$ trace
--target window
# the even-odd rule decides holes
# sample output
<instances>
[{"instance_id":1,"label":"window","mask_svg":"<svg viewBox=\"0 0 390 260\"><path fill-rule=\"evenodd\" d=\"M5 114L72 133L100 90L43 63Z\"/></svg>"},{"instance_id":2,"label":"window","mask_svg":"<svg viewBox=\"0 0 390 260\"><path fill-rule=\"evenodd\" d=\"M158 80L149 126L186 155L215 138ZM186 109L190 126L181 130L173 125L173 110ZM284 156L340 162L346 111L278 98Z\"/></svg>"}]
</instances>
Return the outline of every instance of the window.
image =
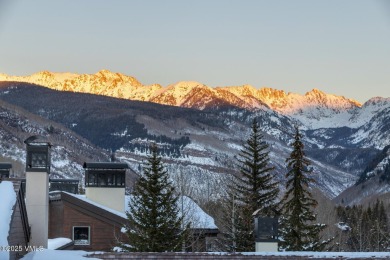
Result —
<instances>
[{"instance_id":1,"label":"window","mask_svg":"<svg viewBox=\"0 0 390 260\"><path fill-rule=\"evenodd\" d=\"M43 170L47 171L50 167L50 160L49 145L31 145L27 144L26 170L38 172Z\"/></svg>"},{"instance_id":2,"label":"window","mask_svg":"<svg viewBox=\"0 0 390 260\"><path fill-rule=\"evenodd\" d=\"M35 153L31 153L31 163L32 167L37 168L45 168L47 165L47 154L44 152L33 152Z\"/></svg>"},{"instance_id":3,"label":"window","mask_svg":"<svg viewBox=\"0 0 390 260\"><path fill-rule=\"evenodd\" d=\"M90 228L89 226L79 227L75 227L77 226L73 227L73 235L74 245L90 245Z\"/></svg>"},{"instance_id":4,"label":"window","mask_svg":"<svg viewBox=\"0 0 390 260\"><path fill-rule=\"evenodd\" d=\"M87 181L86 186L98 186L97 181L98 177L97 179L97 174L95 173L88 173L87 176Z\"/></svg>"},{"instance_id":5,"label":"window","mask_svg":"<svg viewBox=\"0 0 390 260\"><path fill-rule=\"evenodd\" d=\"M105 171L99 170L87 170L86 173L85 185L88 187L125 187L125 170L103 170Z\"/></svg>"},{"instance_id":6,"label":"window","mask_svg":"<svg viewBox=\"0 0 390 260\"><path fill-rule=\"evenodd\" d=\"M107 186L107 175L105 174L99 174L98 177L99 182L98 186L105 187Z\"/></svg>"}]
</instances>

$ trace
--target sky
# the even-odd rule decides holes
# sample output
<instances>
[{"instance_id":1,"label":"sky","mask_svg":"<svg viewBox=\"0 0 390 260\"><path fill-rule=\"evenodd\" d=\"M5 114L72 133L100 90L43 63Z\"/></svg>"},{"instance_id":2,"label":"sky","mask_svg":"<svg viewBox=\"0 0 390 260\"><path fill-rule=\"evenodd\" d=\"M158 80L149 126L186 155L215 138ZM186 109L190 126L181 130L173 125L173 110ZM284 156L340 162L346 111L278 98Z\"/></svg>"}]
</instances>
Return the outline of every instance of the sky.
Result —
<instances>
[{"instance_id":1,"label":"sky","mask_svg":"<svg viewBox=\"0 0 390 260\"><path fill-rule=\"evenodd\" d=\"M166 86L181 81L196 81L212 87L221 86L237 86L248 84L258 88L269 87L302 94L316 88L328 93L345 96L363 102L374 96L390 97L390 0L296 0L292 1L282 0L117 0L110 1L102 0L0 0L0 73L18 76L28 75L41 71L84 73L92 74L104 69L133 76L146 85L156 83Z\"/></svg>"}]
</instances>

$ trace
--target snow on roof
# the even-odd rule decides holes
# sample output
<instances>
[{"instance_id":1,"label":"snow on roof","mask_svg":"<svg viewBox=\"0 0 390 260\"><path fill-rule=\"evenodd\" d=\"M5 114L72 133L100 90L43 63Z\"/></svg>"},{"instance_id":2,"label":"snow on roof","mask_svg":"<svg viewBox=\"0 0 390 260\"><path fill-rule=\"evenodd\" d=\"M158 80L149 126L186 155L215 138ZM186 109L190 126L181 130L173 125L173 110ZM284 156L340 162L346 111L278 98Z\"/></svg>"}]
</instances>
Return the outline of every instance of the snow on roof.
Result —
<instances>
[{"instance_id":1,"label":"snow on roof","mask_svg":"<svg viewBox=\"0 0 390 260\"><path fill-rule=\"evenodd\" d=\"M106 211L110 212L123 218L127 218L126 214L116 210L110 208L102 205L89 199L84 195L75 194L63 191L61 191L69 195L86 202L90 204L100 208Z\"/></svg>"},{"instance_id":2,"label":"snow on roof","mask_svg":"<svg viewBox=\"0 0 390 260\"><path fill-rule=\"evenodd\" d=\"M183 196L183 210L185 214L185 222L191 222L191 228L216 229L217 227L215 224L214 219L206 213L189 197ZM79 199L112 213L117 215L123 218L127 218L126 214L102 205L87 198L83 195L78 195L66 192L65 193ZM129 204L131 196L127 195L125 198L125 212L129 211ZM180 196L177 202L181 213L181 198Z\"/></svg>"},{"instance_id":3,"label":"snow on roof","mask_svg":"<svg viewBox=\"0 0 390 260\"><path fill-rule=\"evenodd\" d=\"M190 198L186 196L181 196L178 201L179 209L181 209L181 205L182 201L181 201L183 198L183 210L186 217L185 216L185 221L187 222L191 222L191 227L194 228L215 229L217 229L217 226L215 224L214 219L200 208L195 201L194 201Z\"/></svg>"},{"instance_id":4,"label":"snow on roof","mask_svg":"<svg viewBox=\"0 0 390 260\"><path fill-rule=\"evenodd\" d=\"M8 246L8 241L9 229L14 206L16 202L16 192L15 194L13 183L9 181L2 181L0 184L1 203L0 204L0 246ZM0 250L0 259L9 259L9 252L3 251L5 250Z\"/></svg>"},{"instance_id":5,"label":"snow on roof","mask_svg":"<svg viewBox=\"0 0 390 260\"><path fill-rule=\"evenodd\" d=\"M48 239L48 249L52 249L54 250L59 248L71 242L72 242L72 240L68 238L65 238L62 237L58 238Z\"/></svg>"},{"instance_id":6,"label":"snow on roof","mask_svg":"<svg viewBox=\"0 0 390 260\"><path fill-rule=\"evenodd\" d=\"M54 260L52 259L59 260L86 260L84 259L93 260L98 260L98 258L93 258L85 257L89 254L92 254L96 252L89 252L78 250L56 250L44 249L41 251L37 251L31 252L25 255L22 259L25 260Z\"/></svg>"},{"instance_id":7,"label":"snow on roof","mask_svg":"<svg viewBox=\"0 0 390 260\"><path fill-rule=\"evenodd\" d=\"M185 221L186 223L191 222L191 227L193 228L212 229L217 229L217 226L216 226L213 218L206 213L190 198L186 196L183 196L178 199L177 203L179 208L180 213L181 213L182 205L182 197L183 199L183 211L185 215ZM126 212L129 211L129 204L131 197L132 196L126 196L126 209L125 207Z\"/></svg>"}]
</instances>

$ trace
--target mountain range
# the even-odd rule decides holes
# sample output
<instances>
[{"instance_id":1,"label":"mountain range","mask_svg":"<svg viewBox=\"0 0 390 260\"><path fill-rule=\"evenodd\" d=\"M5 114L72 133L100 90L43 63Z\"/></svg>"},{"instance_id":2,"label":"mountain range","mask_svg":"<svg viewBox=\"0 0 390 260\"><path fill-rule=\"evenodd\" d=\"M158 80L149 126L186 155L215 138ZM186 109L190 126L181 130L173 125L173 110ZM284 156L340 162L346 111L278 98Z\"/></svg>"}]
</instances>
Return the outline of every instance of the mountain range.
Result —
<instances>
[{"instance_id":1,"label":"mountain range","mask_svg":"<svg viewBox=\"0 0 390 260\"><path fill-rule=\"evenodd\" d=\"M369 183L372 196L388 192L383 176L386 171L390 156L385 150L390 143L390 98L375 97L362 104L349 98L324 93L316 88L303 95L267 88L258 89L249 85L212 88L197 82L180 82L164 87L157 84L144 86L136 78L103 70L95 74L54 73L46 71L23 77L17 77L0 74L0 99L3 104L11 105L60 125L96 146L102 148L102 152L114 150L117 157L130 163L135 172L139 171L141 162L145 159L147 149L146 144L148 140L156 140L165 150L165 160L168 164L172 175L178 182L182 171L188 172L193 192L199 197L205 194L212 194L211 190L216 190L223 180L224 173L231 172L232 162L248 132L248 127L253 117L258 117L267 139L271 145L271 159L278 172L278 177L282 182L285 169L284 161L290 150L289 143L293 125L299 125L304 133L306 146L319 187L327 197L342 200L336 196L348 197L344 190L364 183ZM353 202L360 201L355 195ZM91 128L99 127L99 131ZM378 180L373 182L375 175Z\"/></svg>"}]
</instances>

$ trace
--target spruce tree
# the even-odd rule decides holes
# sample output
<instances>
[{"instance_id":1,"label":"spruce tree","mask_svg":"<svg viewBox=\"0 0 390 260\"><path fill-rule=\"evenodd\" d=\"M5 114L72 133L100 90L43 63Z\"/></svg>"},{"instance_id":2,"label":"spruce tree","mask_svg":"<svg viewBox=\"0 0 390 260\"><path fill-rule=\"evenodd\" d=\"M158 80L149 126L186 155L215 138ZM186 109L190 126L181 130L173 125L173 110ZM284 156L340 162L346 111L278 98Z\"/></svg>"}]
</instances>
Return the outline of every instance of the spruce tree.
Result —
<instances>
[{"instance_id":1,"label":"spruce tree","mask_svg":"<svg viewBox=\"0 0 390 260\"><path fill-rule=\"evenodd\" d=\"M291 144L293 148L289 158L286 159L288 171L286 175L286 192L282 200L283 208L283 216L281 219L281 227L280 231L282 239L281 248L288 251L317 251L322 249L324 244L320 242L320 233L326 225L316 224L316 216L313 211L317 205L317 201L313 198L308 186L315 181L311 176L312 172L309 168L310 162L305 156L304 147L302 140L302 136L297 126L295 129L294 142Z\"/></svg>"},{"instance_id":2,"label":"spruce tree","mask_svg":"<svg viewBox=\"0 0 390 260\"><path fill-rule=\"evenodd\" d=\"M264 141L264 137L255 118L252 123L250 138L246 140L241 151L238 156L238 163L240 171L239 175L233 177L231 182L228 186L228 198L227 203L231 204L232 211L227 219L232 227L227 231L231 234L225 234L225 238L230 238L229 244L234 246L231 251L254 251L255 247L254 217L258 215L267 216L274 216L278 206L278 196L279 190L277 181L275 181L273 173L274 168L269 165L269 157L268 144Z\"/></svg>"},{"instance_id":3,"label":"spruce tree","mask_svg":"<svg viewBox=\"0 0 390 260\"><path fill-rule=\"evenodd\" d=\"M157 147L154 143L150 149L151 153L143 170L143 174L137 182L129 204L129 210L127 213L128 223L126 233L128 237L127 243L122 243L121 247L126 251L145 252L154 252L177 251L181 248L186 230L182 230L182 224L183 218L180 214L177 203L178 197L172 184L169 180L168 174L161 162L161 157L158 156Z\"/></svg>"}]
</instances>

